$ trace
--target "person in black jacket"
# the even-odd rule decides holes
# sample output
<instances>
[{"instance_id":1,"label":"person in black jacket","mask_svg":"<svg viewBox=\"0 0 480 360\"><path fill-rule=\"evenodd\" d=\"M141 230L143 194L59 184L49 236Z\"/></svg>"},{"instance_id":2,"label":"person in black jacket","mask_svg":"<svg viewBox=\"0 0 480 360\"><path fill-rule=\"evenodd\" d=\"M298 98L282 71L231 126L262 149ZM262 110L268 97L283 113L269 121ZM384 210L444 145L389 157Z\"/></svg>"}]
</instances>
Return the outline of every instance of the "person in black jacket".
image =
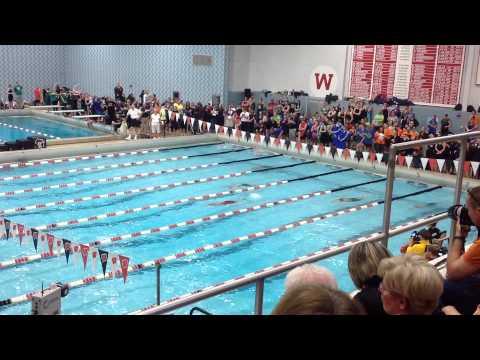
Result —
<instances>
[{"instance_id":1,"label":"person in black jacket","mask_svg":"<svg viewBox=\"0 0 480 360\"><path fill-rule=\"evenodd\" d=\"M360 302L364 307L368 315L387 315L384 311L379 290L382 279L377 276L378 265L382 259L392 257L387 248L379 242L362 242L353 246L348 257L348 266L350 275L355 285L360 290L353 298Z\"/></svg>"}]
</instances>

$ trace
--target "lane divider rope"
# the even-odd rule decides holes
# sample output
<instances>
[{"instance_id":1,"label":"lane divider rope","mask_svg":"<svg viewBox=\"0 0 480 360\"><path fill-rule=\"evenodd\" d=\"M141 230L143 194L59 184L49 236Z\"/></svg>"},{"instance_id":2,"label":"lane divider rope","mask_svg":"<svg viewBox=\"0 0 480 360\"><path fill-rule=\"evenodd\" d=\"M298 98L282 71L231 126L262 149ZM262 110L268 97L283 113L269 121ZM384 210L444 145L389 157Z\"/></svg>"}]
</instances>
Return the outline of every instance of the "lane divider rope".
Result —
<instances>
[{"instance_id":1,"label":"lane divider rope","mask_svg":"<svg viewBox=\"0 0 480 360\"><path fill-rule=\"evenodd\" d=\"M45 192L54 189L59 189L72 188L80 186L97 184L108 183L122 182L140 179L141 178L150 177L180 172L190 171L214 167L224 165L224 163L218 162L196 165L188 167L167 169L141 173L104 178L89 180L85 180L68 183L64 183L17 190L2 192L0 192L0 197L13 196L24 193L41 192ZM283 156L280 154L273 155L227 162L225 163L230 164L235 162L252 161L281 156Z\"/></svg>"},{"instance_id":2,"label":"lane divider rope","mask_svg":"<svg viewBox=\"0 0 480 360\"><path fill-rule=\"evenodd\" d=\"M63 157L59 158L38 160L26 162L18 162L6 163L0 164L0 169L19 168L27 167L44 165L49 164L56 164L68 162L83 161L93 160L97 159L106 158L115 158L133 155L142 155L150 153L154 153L171 150L191 148L217 145L224 144L224 142L217 142L213 143L203 144L167 148L141 149L139 150L127 152L116 152L101 154L90 154L81 156L67 157Z\"/></svg>"},{"instance_id":3,"label":"lane divider rope","mask_svg":"<svg viewBox=\"0 0 480 360\"><path fill-rule=\"evenodd\" d=\"M61 206L69 204L73 204L100 199L111 198L119 196L126 196L148 192L153 192L159 190L200 183L206 183L214 181L221 180L233 177L238 177L258 172L258 170L250 170L247 171L223 175L191 180L169 184L165 184L133 189L122 191L103 194L99 194L77 198L37 204L1 210L0 211L0 216L38 209L43 209L56 206ZM301 162L287 166L291 167L305 165L312 162ZM323 174L327 175L350 170L353 169L342 169ZM285 166L271 167L267 170L276 170L280 168L284 168Z\"/></svg>"},{"instance_id":4,"label":"lane divider rope","mask_svg":"<svg viewBox=\"0 0 480 360\"><path fill-rule=\"evenodd\" d=\"M27 179L59 175L64 174L69 174L89 172L100 170L114 169L119 168L123 168L148 164L156 164L161 163L167 161L175 161L189 159L201 156L207 155L208 154L203 154L199 155L185 156L180 156L165 158L122 163L118 164L113 164L101 165L90 167L78 168L55 171L46 172L29 174L12 176L4 177L0 177L0 181L10 181ZM216 155L242 151L249 150L246 148L239 149L219 152L209 153L208 155Z\"/></svg>"},{"instance_id":5,"label":"lane divider rope","mask_svg":"<svg viewBox=\"0 0 480 360\"><path fill-rule=\"evenodd\" d=\"M21 127L19 127L15 125L8 124L6 123L0 122L0 126L1 125L5 127L16 129L24 132L41 135L44 136L55 139L61 139L60 137L56 137L48 134L39 132L29 129Z\"/></svg>"},{"instance_id":6,"label":"lane divider rope","mask_svg":"<svg viewBox=\"0 0 480 360\"><path fill-rule=\"evenodd\" d=\"M273 234L282 232L308 224L315 223L325 219L375 207L385 202L383 201L376 201L365 204L320 215L307 217L297 221L282 225L278 227L268 229L221 242L205 245L195 249L185 251L137 264L129 265L127 272L132 273L155 267L163 264L190 256L233 245L237 243L249 241L269 236ZM116 277L123 277L122 271L118 270L114 273L111 271L105 274L101 273L81 279L69 282L66 285L71 289ZM19 304L31 300L32 296L39 291L35 291L0 301L0 306L13 305ZM409 194L411 196L417 195L421 193L432 191L442 187L440 186L419 191Z\"/></svg>"}]
</instances>

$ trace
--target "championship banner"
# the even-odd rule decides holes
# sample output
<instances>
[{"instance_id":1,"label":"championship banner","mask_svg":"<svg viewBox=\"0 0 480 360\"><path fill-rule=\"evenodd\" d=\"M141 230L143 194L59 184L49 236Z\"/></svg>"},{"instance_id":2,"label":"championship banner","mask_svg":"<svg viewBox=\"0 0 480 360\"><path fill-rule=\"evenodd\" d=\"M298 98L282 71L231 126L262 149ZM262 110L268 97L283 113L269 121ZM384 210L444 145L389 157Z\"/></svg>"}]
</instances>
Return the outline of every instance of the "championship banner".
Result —
<instances>
[{"instance_id":1,"label":"championship banner","mask_svg":"<svg viewBox=\"0 0 480 360\"><path fill-rule=\"evenodd\" d=\"M53 250L54 240L54 236L50 234L47 234L47 238L49 253L52 257L53 255Z\"/></svg>"},{"instance_id":2,"label":"championship banner","mask_svg":"<svg viewBox=\"0 0 480 360\"><path fill-rule=\"evenodd\" d=\"M125 284L128 274L129 258L121 255L119 255L120 266L122 271L123 278Z\"/></svg>"},{"instance_id":3,"label":"championship banner","mask_svg":"<svg viewBox=\"0 0 480 360\"><path fill-rule=\"evenodd\" d=\"M70 240L62 239L65 252L66 260L68 265L68 263L70 254L72 251L71 246L71 242Z\"/></svg>"},{"instance_id":4,"label":"championship banner","mask_svg":"<svg viewBox=\"0 0 480 360\"><path fill-rule=\"evenodd\" d=\"M80 250L84 266L84 271L86 270L86 266L88 258L89 250L89 246L81 244L80 245Z\"/></svg>"},{"instance_id":5,"label":"championship banner","mask_svg":"<svg viewBox=\"0 0 480 360\"><path fill-rule=\"evenodd\" d=\"M108 259L109 253L106 251L99 249L98 250L98 251L100 258L101 263L104 277L105 277L106 270Z\"/></svg>"},{"instance_id":6,"label":"championship banner","mask_svg":"<svg viewBox=\"0 0 480 360\"><path fill-rule=\"evenodd\" d=\"M36 251L37 251L38 239L39 231L33 228L31 230L31 234L33 241L34 246Z\"/></svg>"}]
</instances>

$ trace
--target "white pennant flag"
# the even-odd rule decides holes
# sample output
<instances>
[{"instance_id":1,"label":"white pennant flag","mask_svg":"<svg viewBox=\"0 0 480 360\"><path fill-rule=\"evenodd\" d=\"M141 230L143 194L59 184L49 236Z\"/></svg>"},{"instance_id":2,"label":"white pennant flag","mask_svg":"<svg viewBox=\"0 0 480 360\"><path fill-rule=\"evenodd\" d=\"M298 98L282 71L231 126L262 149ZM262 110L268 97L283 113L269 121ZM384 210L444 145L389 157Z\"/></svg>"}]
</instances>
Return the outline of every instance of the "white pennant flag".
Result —
<instances>
[{"instance_id":1,"label":"white pennant flag","mask_svg":"<svg viewBox=\"0 0 480 360\"><path fill-rule=\"evenodd\" d=\"M202 131L202 127L203 121L201 120L198 121L199 125L199 130Z\"/></svg>"},{"instance_id":2,"label":"white pennant flag","mask_svg":"<svg viewBox=\"0 0 480 360\"><path fill-rule=\"evenodd\" d=\"M265 145L264 141L265 137L264 135L260 135L260 143L264 145Z\"/></svg>"},{"instance_id":3,"label":"white pennant flag","mask_svg":"<svg viewBox=\"0 0 480 360\"><path fill-rule=\"evenodd\" d=\"M409 169L413 160L413 157L411 156L406 156L405 158L406 160L407 166Z\"/></svg>"},{"instance_id":4,"label":"white pennant flag","mask_svg":"<svg viewBox=\"0 0 480 360\"><path fill-rule=\"evenodd\" d=\"M476 174L480 163L478 162L471 161L471 165L473 170L473 176L475 177Z\"/></svg>"},{"instance_id":5,"label":"white pennant flag","mask_svg":"<svg viewBox=\"0 0 480 360\"><path fill-rule=\"evenodd\" d=\"M421 161L424 172L426 169L426 165L427 167L428 161L429 159L427 158L421 158Z\"/></svg>"},{"instance_id":6,"label":"white pennant flag","mask_svg":"<svg viewBox=\"0 0 480 360\"><path fill-rule=\"evenodd\" d=\"M317 152L318 154L318 145L313 145L313 147L312 152L316 154Z\"/></svg>"},{"instance_id":7,"label":"white pennant flag","mask_svg":"<svg viewBox=\"0 0 480 360\"><path fill-rule=\"evenodd\" d=\"M458 165L459 161L458 160L454 160L454 164L456 173L458 173Z\"/></svg>"},{"instance_id":8,"label":"white pennant flag","mask_svg":"<svg viewBox=\"0 0 480 360\"><path fill-rule=\"evenodd\" d=\"M439 167L439 171L442 172L444 166L445 160L443 159L437 159L438 167Z\"/></svg>"},{"instance_id":9,"label":"white pennant flag","mask_svg":"<svg viewBox=\"0 0 480 360\"><path fill-rule=\"evenodd\" d=\"M246 132L245 131L241 131L241 138L244 142L245 140Z\"/></svg>"},{"instance_id":10,"label":"white pennant flag","mask_svg":"<svg viewBox=\"0 0 480 360\"><path fill-rule=\"evenodd\" d=\"M377 162L380 164L381 164L383 157L383 153L376 153Z\"/></svg>"},{"instance_id":11,"label":"white pennant flag","mask_svg":"<svg viewBox=\"0 0 480 360\"><path fill-rule=\"evenodd\" d=\"M171 119L172 115L172 111L169 110L168 113L169 119Z\"/></svg>"},{"instance_id":12,"label":"white pennant flag","mask_svg":"<svg viewBox=\"0 0 480 360\"><path fill-rule=\"evenodd\" d=\"M368 161L369 153L370 152L364 152L366 151L362 152L364 161Z\"/></svg>"},{"instance_id":13,"label":"white pennant flag","mask_svg":"<svg viewBox=\"0 0 480 360\"><path fill-rule=\"evenodd\" d=\"M295 141L291 141L290 146L288 150L289 151L296 151L294 152L298 151L296 149L296 143Z\"/></svg>"},{"instance_id":14,"label":"white pennant flag","mask_svg":"<svg viewBox=\"0 0 480 360\"><path fill-rule=\"evenodd\" d=\"M212 123L211 122L207 122L207 127L209 131L210 131Z\"/></svg>"},{"instance_id":15,"label":"white pennant flag","mask_svg":"<svg viewBox=\"0 0 480 360\"><path fill-rule=\"evenodd\" d=\"M92 271L95 275L96 272L96 269L97 259L99 255L99 254L97 249L92 247L91 250L92 257L91 261L92 265ZM96 256L94 258L93 255L95 252L96 254Z\"/></svg>"},{"instance_id":16,"label":"white pennant flag","mask_svg":"<svg viewBox=\"0 0 480 360\"><path fill-rule=\"evenodd\" d=\"M325 146L325 155L328 156L326 157L331 156L331 150L330 152L331 148L329 146Z\"/></svg>"},{"instance_id":17,"label":"white pennant flag","mask_svg":"<svg viewBox=\"0 0 480 360\"><path fill-rule=\"evenodd\" d=\"M353 160L355 159L356 151L351 149L349 150L351 159Z\"/></svg>"},{"instance_id":18,"label":"white pennant flag","mask_svg":"<svg viewBox=\"0 0 480 360\"><path fill-rule=\"evenodd\" d=\"M302 143L302 152L306 153L307 154L308 154L307 143Z\"/></svg>"},{"instance_id":19,"label":"white pennant flag","mask_svg":"<svg viewBox=\"0 0 480 360\"><path fill-rule=\"evenodd\" d=\"M218 130L220 126L216 124L215 125L215 132L218 133Z\"/></svg>"},{"instance_id":20,"label":"white pennant flag","mask_svg":"<svg viewBox=\"0 0 480 360\"><path fill-rule=\"evenodd\" d=\"M280 139L280 147L283 148L285 147L285 140L284 139Z\"/></svg>"},{"instance_id":21,"label":"white pennant flag","mask_svg":"<svg viewBox=\"0 0 480 360\"><path fill-rule=\"evenodd\" d=\"M116 269L116 263L118 260L118 259L117 255L113 255L111 259L111 263L112 279L116 278L115 277ZM115 260L112 259L116 258L115 259Z\"/></svg>"}]
</instances>

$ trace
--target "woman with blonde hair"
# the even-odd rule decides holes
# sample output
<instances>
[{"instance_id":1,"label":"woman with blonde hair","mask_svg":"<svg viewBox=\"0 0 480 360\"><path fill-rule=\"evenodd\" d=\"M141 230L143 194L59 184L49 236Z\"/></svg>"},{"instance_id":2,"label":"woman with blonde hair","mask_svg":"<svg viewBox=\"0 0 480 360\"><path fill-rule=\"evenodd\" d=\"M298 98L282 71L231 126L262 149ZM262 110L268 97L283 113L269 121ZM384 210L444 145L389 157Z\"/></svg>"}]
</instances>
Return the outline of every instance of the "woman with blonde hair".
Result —
<instances>
[{"instance_id":1,"label":"woman with blonde hair","mask_svg":"<svg viewBox=\"0 0 480 360\"><path fill-rule=\"evenodd\" d=\"M354 245L350 251L348 259L348 267L351 279L356 286L360 291L353 297L362 304L369 315L386 315L384 311L379 291L379 286L382 280L377 274L379 264L384 259L391 257L391 254L385 246L379 242L362 242Z\"/></svg>"},{"instance_id":2,"label":"woman with blonde hair","mask_svg":"<svg viewBox=\"0 0 480 360\"><path fill-rule=\"evenodd\" d=\"M378 275L382 278L382 282L379 287L382 301L385 312L391 315L431 315L438 307L440 297L443 291L443 278L435 267L426 261L423 257L416 255L404 255L385 259L380 262L378 271Z\"/></svg>"}]
</instances>

